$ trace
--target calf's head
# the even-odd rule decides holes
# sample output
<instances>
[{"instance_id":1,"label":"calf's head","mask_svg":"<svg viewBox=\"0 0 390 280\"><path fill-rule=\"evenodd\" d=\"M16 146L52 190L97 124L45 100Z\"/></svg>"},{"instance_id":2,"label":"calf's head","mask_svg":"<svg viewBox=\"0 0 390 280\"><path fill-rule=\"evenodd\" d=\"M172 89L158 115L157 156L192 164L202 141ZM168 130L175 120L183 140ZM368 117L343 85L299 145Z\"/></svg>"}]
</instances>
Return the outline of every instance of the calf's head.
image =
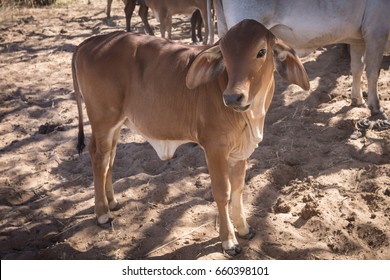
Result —
<instances>
[{"instance_id":1,"label":"calf's head","mask_svg":"<svg viewBox=\"0 0 390 280\"><path fill-rule=\"evenodd\" d=\"M243 20L232 28L213 46L199 53L195 58L191 65L187 74L186 81L187 87L191 89L208 82L218 77L224 70L227 73L228 81L223 93L223 100L225 105L237 111L245 111L250 108L257 94L265 93L273 81L273 73L275 68L282 77L290 82L298 85L307 91L310 87L308 78L305 70L294 50L278 39L266 28L261 24L254 20Z\"/></svg>"}]
</instances>

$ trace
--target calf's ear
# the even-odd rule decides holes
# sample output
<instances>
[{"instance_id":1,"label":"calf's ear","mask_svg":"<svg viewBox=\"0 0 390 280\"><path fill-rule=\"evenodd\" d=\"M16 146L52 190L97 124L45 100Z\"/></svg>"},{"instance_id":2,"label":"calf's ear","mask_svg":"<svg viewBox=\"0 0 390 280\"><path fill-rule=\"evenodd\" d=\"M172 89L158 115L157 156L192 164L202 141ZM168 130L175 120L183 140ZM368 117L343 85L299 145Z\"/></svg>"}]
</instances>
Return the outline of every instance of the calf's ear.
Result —
<instances>
[{"instance_id":1,"label":"calf's ear","mask_svg":"<svg viewBox=\"0 0 390 280\"><path fill-rule=\"evenodd\" d=\"M225 67L221 51L218 44L211 47L199 53L195 58L190 66L186 76L186 84L189 89L193 89L216 78L224 71Z\"/></svg>"},{"instance_id":2,"label":"calf's ear","mask_svg":"<svg viewBox=\"0 0 390 280\"><path fill-rule=\"evenodd\" d=\"M277 72L285 79L294 84L299 86L305 90L309 90L310 88L309 80L306 72L300 60L293 49L287 45L281 40L277 39L273 49L274 53L274 58Z\"/></svg>"}]
</instances>

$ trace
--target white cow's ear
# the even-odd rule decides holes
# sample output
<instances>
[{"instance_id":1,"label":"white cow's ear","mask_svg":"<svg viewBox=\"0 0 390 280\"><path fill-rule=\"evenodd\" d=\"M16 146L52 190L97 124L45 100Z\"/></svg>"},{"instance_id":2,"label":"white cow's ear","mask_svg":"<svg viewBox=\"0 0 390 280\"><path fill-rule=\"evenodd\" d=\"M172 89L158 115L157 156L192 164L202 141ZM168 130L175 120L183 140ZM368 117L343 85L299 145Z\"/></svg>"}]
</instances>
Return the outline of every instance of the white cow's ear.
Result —
<instances>
[{"instance_id":1,"label":"white cow's ear","mask_svg":"<svg viewBox=\"0 0 390 280\"><path fill-rule=\"evenodd\" d=\"M285 79L292 83L296 84L305 90L309 90L310 88L309 80L306 72L300 60L295 53L295 51L281 40L277 39L273 49L274 53L274 58L277 72Z\"/></svg>"},{"instance_id":2,"label":"white cow's ear","mask_svg":"<svg viewBox=\"0 0 390 280\"><path fill-rule=\"evenodd\" d=\"M189 68L186 78L186 84L189 89L193 89L197 87L202 84L206 83L213 80L217 77L224 71L225 67L221 51L219 45L215 45L199 53L195 58Z\"/></svg>"}]
</instances>

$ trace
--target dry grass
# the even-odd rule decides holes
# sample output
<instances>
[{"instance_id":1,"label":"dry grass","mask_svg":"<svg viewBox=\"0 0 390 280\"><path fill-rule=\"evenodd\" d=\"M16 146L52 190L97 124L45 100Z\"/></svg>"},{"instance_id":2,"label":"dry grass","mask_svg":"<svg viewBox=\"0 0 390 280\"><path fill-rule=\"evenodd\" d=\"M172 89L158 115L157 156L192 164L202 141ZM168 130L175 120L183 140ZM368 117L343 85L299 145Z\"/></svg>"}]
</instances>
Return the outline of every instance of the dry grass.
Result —
<instances>
[{"instance_id":1,"label":"dry grass","mask_svg":"<svg viewBox=\"0 0 390 280\"><path fill-rule=\"evenodd\" d=\"M0 0L0 20L14 20L14 16L26 15L31 14L31 10L28 9L32 8L46 7L48 6L57 7L66 6L73 2L79 0Z\"/></svg>"},{"instance_id":2,"label":"dry grass","mask_svg":"<svg viewBox=\"0 0 390 280\"><path fill-rule=\"evenodd\" d=\"M27 7L44 6L55 4L56 0L0 0L0 7L6 7L23 6Z\"/></svg>"}]
</instances>

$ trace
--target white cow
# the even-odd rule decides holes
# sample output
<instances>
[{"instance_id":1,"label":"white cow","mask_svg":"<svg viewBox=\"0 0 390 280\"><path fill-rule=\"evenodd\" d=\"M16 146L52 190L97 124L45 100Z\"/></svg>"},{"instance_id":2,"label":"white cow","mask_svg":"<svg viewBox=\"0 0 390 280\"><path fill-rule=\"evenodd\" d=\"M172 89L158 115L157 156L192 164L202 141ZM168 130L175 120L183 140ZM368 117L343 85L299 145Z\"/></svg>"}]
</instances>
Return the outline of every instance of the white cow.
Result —
<instances>
[{"instance_id":1,"label":"white cow","mask_svg":"<svg viewBox=\"0 0 390 280\"><path fill-rule=\"evenodd\" d=\"M319 47L330 44L343 43L350 44L351 68L353 78L352 91L352 105L361 107L365 103L360 89L362 73L365 65L368 82L368 106L371 110L371 114L383 119L388 119L380 105L377 90L377 84L379 72L385 49L390 49L390 0L273 0L247 0L243 1L231 0L214 0L218 19L218 31L220 36L226 33L227 29L244 19L254 19L262 23L278 37L285 41L296 50L299 55L306 55Z\"/></svg>"}]
</instances>

